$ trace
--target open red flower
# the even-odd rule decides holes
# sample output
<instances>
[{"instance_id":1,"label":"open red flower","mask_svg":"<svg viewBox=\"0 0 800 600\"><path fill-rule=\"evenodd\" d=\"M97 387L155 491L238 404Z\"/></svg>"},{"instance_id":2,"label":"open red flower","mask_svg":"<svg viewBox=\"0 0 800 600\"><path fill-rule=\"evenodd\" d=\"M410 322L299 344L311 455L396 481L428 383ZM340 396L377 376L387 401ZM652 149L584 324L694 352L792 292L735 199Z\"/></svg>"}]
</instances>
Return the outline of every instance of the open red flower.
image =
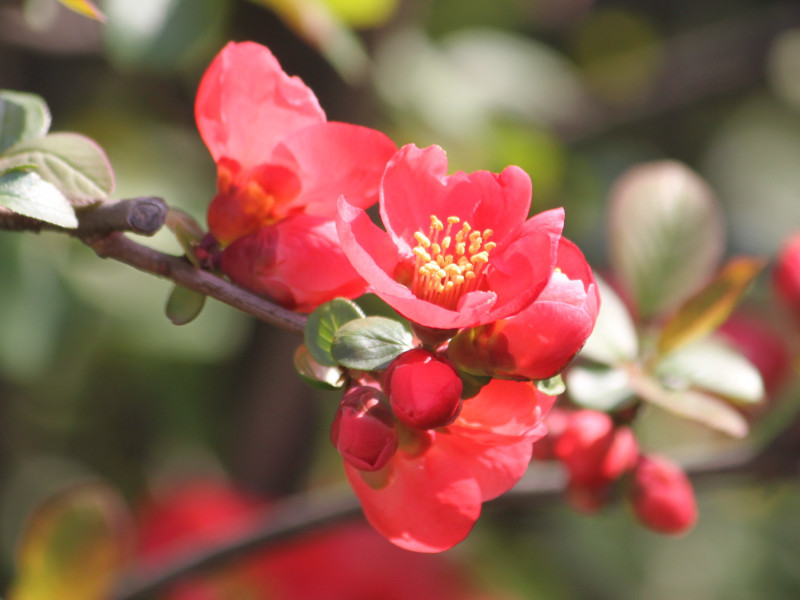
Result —
<instances>
[{"instance_id":1,"label":"open red flower","mask_svg":"<svg viewBox=\"0 0 800 600\"><path fill-rule=\"evenodd\" d=\"M467 536L480 514L482 503L506 492L522 477L531 459L533 442L547 433L543 421L555 398L540 393L532 383L492 380L477 396L463 401L463 408L454 422L447 426L425 431L406 429L401 434L400 446L390 461L380 472L364 473L345 462L346 474L362 505L366 518L381 534L400 547L420 552L439 552L452 547Z\"/></svg>"},{"instance_id":2,"label":"open red flower","mask_svg":"<svg viewBox=\"0 0 800 600\"><path fill-rule=\"evenodd\" d=\"M517 167L509 167L499 174L482 171L447 175L447 161L444 151L435 146L422 149L407 144L389 161L381 183L380 208L385 231L375 226L367 215L346 193L340 203L337 227L344 251L356 269L368 283L370 289L411 322L427 327L444 330L476 326L515 314L532 302L544 288L554 269L564 216L562 208L548 211L527 219L531 200L531 184L528 175Z\"/></svg>"},{"instance_id":3,"label":"open red flower","mask_svg":"<svg viewBox=\"0 0 800 600\"><path fill-rule=\"evenodd\" d=\"M224 246L238 242L230 257L223 251L222 269L237 283L259 293L269 295L285 306L307 311L338 295L357 296L365 285L339 249L332 227L320 239L321 222L334 219L338 197L344 193L355 206L368 207L376 201L379 182L386 163L396 150L394 144L381 132L345 123L328 122L313 93L300 79L286 75L269 49L254 43L229 43L213 61L201 81L196 102L196 118L199 131L218 167L218 193L207 210L210 233ZM307 263L324 264L325 290L309 289L303 278L308 278ZM302 231L310 231L306 241Z\"/></svg>"},{"instance_id":4,"label":"open red flower","mask_svg":"<svg viewBox=\"0 0 800 600\"><path fill-rule=\"evenodd\" d=\"M547 379L559 373L582 347L593 330L599 312L600 298L591 268L578 248L571 242L562 237L558 248L557 267L544 290L530 305L515 316L461 332L449 344L448 355L459 367L473 374L509 378Z\"/></svg>"}]
</instances>

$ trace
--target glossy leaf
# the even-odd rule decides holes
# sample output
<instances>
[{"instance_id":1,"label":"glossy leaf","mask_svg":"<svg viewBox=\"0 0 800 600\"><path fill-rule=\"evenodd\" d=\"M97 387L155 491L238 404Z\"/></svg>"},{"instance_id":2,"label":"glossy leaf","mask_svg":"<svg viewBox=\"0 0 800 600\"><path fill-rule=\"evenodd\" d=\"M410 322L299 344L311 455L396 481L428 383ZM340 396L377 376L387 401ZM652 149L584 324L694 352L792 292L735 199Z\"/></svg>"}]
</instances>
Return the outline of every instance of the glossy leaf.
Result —
<instances>
[{"instance_id":1,"label":"glossy leaf","mask_svg":"<svg viewBox=\"0 0 800 600\"><path fill-rule=\"evenodd\" d=\"M45 101L39 95L5 90L1 90L0 95L0 154L18 142L43 136L47 133L51 120L50 112Z\"/></svg>"},{"instance_id":2,"label":"glossy leaf","mask_svg":"<svg viewBox=\"0 0 800 600\"><path fill-rule=\"evenodd\" d=\"M630 387L628 374L627 370L620 368L591 368L576 366L569 370L566 376L567 390L572 401L583 407L604 412L614 411L630 403L633 399L633 392Z\"/></svg>"},{"instance_id":3,"label":"glossy leaf","mask_svg":"<svg viewBox=\"0 0 800 600\"><path fill-rule=\"evenodd\" d=\"M309 352L316 362L325 366L336 366L340 364L331 356L331 346L336 332L342 325L355 319L364 318L364 313L356 304L346 298L337 298L320 306L309 315L304 333L304 341Z\"/></svg>"},{"instance_id":4,"label":"glossy leaf","mask_svg":"<svg viewBox=\"0 0 800 600\"><path fill-rule=\"evenodd\" d=\"M341 368L322 365L315 361L305 345L301 344L297 349L294 355L294 366L299 375L308 384L318 389L331 390L339 389L344 385L345 379Z\"/></svg>"},{"instance_id":5,"label":"glossy leaf","mask_svg":"<svg viewBox=\"0 0 800 600\"><path fill-rule=\"evenodd\" d=\"M595 275L601 298L601 305L595 327L579 355L609 365L633 360L638 355L638 341L633 322L623 302L607 283Z\"/></svg>"},{"instance_id":6,"label":"glossy leaf","mask_svg":"<svg viewBox=\"0 0 800 600\"><path fill-rule=\"evenodd\" d=\"M677 391L665 388L660 382L646 375L639 373L631 376L630 381L632 388L641 399L672 413L704 425L736 438L743 438L748 433L748 424L744 417L724 400L699 391L690 389Z\"/></svg>"},{"instance_id":7,"label":"glossy leaf","mask_svg":"<svg viewBox=\"0 0 800 600\"><path fill-rule=\"evenodd\" d=\"M110 595L119 573L126 561L132 532L127 512L120 499L112 490L100 485L86 484L68 490L52 498L35 510L25 526L18 549L16 578L8 596L10 600L106 600Z\"/></svg>"},{"instance_id":8,"label":"glossy leaf","mask_svg":"<svg viewBox=\"0 0 800 600\"><path fill-rule=\"evenodd\" d=\"M713 280L685 303L665 325L662 329L658 344L659 352L664 354L714 331L727 319L743 294L763 268L765 263L762 259L747 257L738 257L729 261Z\"/></svg>"},{"instance_id":9,"label":"glossy leaf","mask_svg":"<svg viewBox=\"0 0 800 600\"><path fill-rule=\"evenodd\" d=\"M706 339L684 346L665 357L656 367L656 374L670 389L685 389L696 387L740 403L756 403L763 399L765 393L763 381L759 371L743 356L720 341Z\"/></svg>"},{"instance_id":10,"label":"glossy leaf","mask_svg":"<svg viewBox=\"0 0 800 600\"><path fill-rule=\"evenodd\" d=\"M88 0L59 0L59 2L68 8L82 15L102 22L106 21L105 15L96 7L94 3Z\"/></svg>"},{"instance_id":11,"label":"glossy leaf","mask_svg":"<svg viewBox=\"0 0 800 600\"><path fill-rule=\"evenodd\" d=\"M564 393L566 390L566 386L560 373L554 376L543 380L538 380L534 382L538 390L547 395L553 396L557 396Z\"/></svg>"},{"instance_id":12,"label":"glossy leaf","mask_svg":"<svg viewBox=\"0 0 800 600\"><path fill-rule=\"evenodd\" d=\"M73 208L65 197L56 187L42 179L36 172L19 169L15 169L0 174L0 205L18 214L36 219L62 227L72 229L77 228L78 222Z\"/></svg>"},{"instance_id":13,"label":"glossy leaf","mask_svg":"<svg viewBox=\"0 0 800 600\"><path fill-rule=\"evenodd\" d=\"M412 335L399 321L382 317L367 317L348 322L339 328L335 333L331 347L331 354L338 363L349 368L368 371L384 369L395 357L412 348Z\"/></svg>"},{"instance_id":14,"label":"glossy leaf","mask_svg":"<svg viewBox=\"0 0 800 600\"><path fill-rule=\"evenodd\" d=\"M632 168L619 179L610 194L609 235L612 264L623 285L631 294L641 317L648 318L664 314L676 308L713 275L724 248L724 226L720 208L711 190L701 178L685 166L676 162L665 161L646 164Z\"/></svg>"},{"instance_id":15,"label":"glossy leaf","mask_svg":"<svg viewBox=\"0 0 800 600\"><path fill-rule=\"evenodd\" d=\"M187 324L195 319L201 312L205 304L206 299L206 295L176 284L173 288L167 301L165 311L168 318L175 325L182 325Z\"/></svg>"},{"instance_id":16,"label":"glossy leaf","mask_svg":"<svg viewBox=\"0 0 800 600\"><path fill-rule=\"evenodd\" d=\"M33 165L40 176L46 181L54 185L76 206L84 206L93 204L107 198L113 192L115 185L114 175L110 164L103 150L92 140L82 135L71 133L55 133L40 138L24 141L10 148L0 160L0 168L10 168L25 165Z\"/></svg>"}]
</instances>

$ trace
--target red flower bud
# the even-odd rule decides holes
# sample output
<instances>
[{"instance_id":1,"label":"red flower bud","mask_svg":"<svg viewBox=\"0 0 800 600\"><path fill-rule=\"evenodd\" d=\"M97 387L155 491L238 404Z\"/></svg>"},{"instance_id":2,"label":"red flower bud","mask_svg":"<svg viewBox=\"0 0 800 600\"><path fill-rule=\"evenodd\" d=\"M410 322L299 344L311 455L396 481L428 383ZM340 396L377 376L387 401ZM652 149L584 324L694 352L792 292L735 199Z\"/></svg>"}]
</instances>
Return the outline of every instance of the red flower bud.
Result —
<instances>
[{"instance_id":1,"label":"red flower bud","mask_svg":"<svg viewBox=\"0 0 800 600\"><path fill-rule=\"evenodd\" d=\"M671 461L661 456L640 456L633 473L633 481L630 491L630 498L635 513L642 524L655 531L668 534L680 534L689 530L697 520L697 507L694 492L690 481L682 469Z\"/></svg>"},{"instance_id":2,"label":"red flower bud","mask_svg":"<svg viewBox=\"0 0 800 600\"><path fill-rule=\"evenodd\" d=\"M796 234L785 242L778 255L773 274L774 287L777 293L792 311L800 323L800 234Z\"/></svg>"},{"instance_id":3,"label":"red flower bud","mask_svg":"<svg viewBox=\"0 0 800 600\"><path fill-rule=\"evenodd\" d=\"M463 384L452 366L432 353L422 349L414 349L401 354L389 365L385 377L385 388L390 400L391 406L397 419L409 427L419 429L430 429L447 425L453 422L460 412Z\"/></svg>"},{"instance_id":4,"label":"red flower bud","mask_svg":"<svg viewBox=\"0 0 800 600\"><path fill-rule=\"evenodd\" d=\"M380 390L367 386L353 387L345 393L333 421L330 434L333 445L346 461L356 468L365 471L375 471L383 467L393 455L397 447L398 437L393 414Z\"/></svg>"},{"instance_id":5,"label":"red flower bud","mask_svg":"<svg viewBox=\"0 0 800 600\"><path fill-rule=\"evenodd\" d=\"M635 465L638 454L638 447L632 431L627 426L616 426L607 414L591 410L581 410L572 414L563 432L556 442L554 448L556 456L562 461L569 473L571 482L579 486L597 487L614 481Z\"/></svg>"}]
</instances>

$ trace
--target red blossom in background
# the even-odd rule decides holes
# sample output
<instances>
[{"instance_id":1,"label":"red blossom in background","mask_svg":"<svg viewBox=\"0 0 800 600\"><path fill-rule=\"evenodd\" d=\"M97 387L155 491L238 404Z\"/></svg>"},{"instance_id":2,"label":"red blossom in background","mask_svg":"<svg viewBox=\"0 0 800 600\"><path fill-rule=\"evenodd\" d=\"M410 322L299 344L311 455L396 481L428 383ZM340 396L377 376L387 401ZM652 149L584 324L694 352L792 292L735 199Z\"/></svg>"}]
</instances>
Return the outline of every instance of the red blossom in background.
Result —
<instances>
[{"instance_id":1,"label":"red blossom in background","mask_svg":"<svg viewBox=\"0 0 800 600\"><path fill-rule=\"evenodd\" d=\"M685 472L677 465L665 457L657 456L641 456L633 471L632 482L629 491L629 498L636 516L647 527L658 532L668 534L683 534L693 527L697 519L698 513L693 487Z\"/></svg>"},{"instance_id":2,"label":"red blossom in background","mask_svg":"<svg viewBox=\"0 0 800 600\"><path fill-rule=\"evenodd\" d=\"M368 128L342 123L328 122L313 93L298 78L287 75L267 48L250 43L229 43L208 67L199 87L195 109L198 128L218 167L218 193L207 210L210 233L226 247L222 255L222 269L234 282L296 310L307 311L336 296L355 297L363 292L364 284L340 250L332 221L338 197L344 194L353 205L364 208L374 204L382 171L396 147L384 134Z\"/></svg>"},{"instance_id":3,"label":"red blossom in background","mask_svg":"<svg viewBox=\"0 0 800 600\"><path fill-rule=\"evenodd\" d=\"M400 547L420 552L438 552L452 547L467 536L480 514L482 503L498 496L510 489L525 473L532 455L532 443L547 433L543 421L555 398L540 393L532 383L492 380L477 396L463 401L463 408L454 422L448 426L427 430L404 429L398 450L383 470L373 473L363 473L345 462L346 474L362 505L366 518L381 534Z\"/></svg>"},{"instance_id":4,"label":"red blossom in background","mask_svg":"<svg viewBox=\"0 0 800 600\"><path fill-rule=\"evenodd\" d=\"M599 312L600 298L591 268L578 248L571 242L562 237L558 247L557 270L551 276L546 287L533 303L513 317L499 320L493 323L463 331L450 342L447 355L461 368L473 374L510 378L547 379L559 373L582 347L593 330Z\"/></svg>"},{"instance_id":5,"label":"red blossom in background","mask_svg":"<svg viewBox=\"0 0 800 600\"><path fill-rule=\"evenodd\" d=\"M800 234L796 234L786 240L778 254L773 273L773 284L778 295L792 312L796 321L800 326Z\"/></svg>"},{"instance_id":6,"label":"red blossom in background","mask_svg":"<svg viewBox=\"0 0 800 600\"><path fill-rule=\"evenodd\" d=\"M380 200L381 216L386 232L375 226L362 208L345 193L339 204L337 227L344 252L372 291L410 321L426 327L445 330L476 326L515 314L532 302L545 287L554 269L564 216L562 209L554 209L527 219L531 201L531 184L528 175L517 167L509 167L499 174L482 171L447 175L447 161L444 151L436 146L421 149L407 144L389 162L381 183Z\"/></svg>"},{"instance_id":7,"label":"red blossom in background","mask_svg":"<svg viewBox=\"0 0 800 600\"><path fill-rule=\"evenodd\" d=\"M405 552L386 541L364 523L343 525L252 554L236 562L173 585L163 597L167 600L230 600L237 597L258 600L475 600L489 598L472 590L461 571L443 558ZM180 485L162 494L141 510L139 555L144 562L156 562L176 551L194 549L232 538L253 525L257 514L263 514L263 504L238 492L219 481L202 480Z\"/></svg>"}]
</instances>

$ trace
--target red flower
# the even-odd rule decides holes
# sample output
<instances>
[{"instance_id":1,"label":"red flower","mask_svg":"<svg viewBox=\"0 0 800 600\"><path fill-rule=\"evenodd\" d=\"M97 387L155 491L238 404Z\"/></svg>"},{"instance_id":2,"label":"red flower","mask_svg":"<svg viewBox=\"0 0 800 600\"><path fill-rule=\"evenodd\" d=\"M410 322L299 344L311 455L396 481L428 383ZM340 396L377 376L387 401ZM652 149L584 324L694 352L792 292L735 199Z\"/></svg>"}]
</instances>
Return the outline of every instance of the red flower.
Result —
<instances>
[{"instance_id":1,"label":"red flower","mask_svg":"<svg viewBox=\"0 0 800 600\"><path fill-rule=\"evenodd\" d=\"M524 474L532 455L532 443L547 433L542 421L555 399L541 393L531 383L493 380L477 396L463 401L463 407L455 422L445 427L423 431L402 428L400 447L383 470L373 473L363 473L345 462L346 474L361 503L367 520L382 534L398 546L420 552L440 552L465 539L480 514L482 502L495 498L511 488Z\"/></svg>"},{"instance_id":2,"label":"red flower","mask_svg":"<svg viewBox=\"0 0 800 600\"><path fill-rule=\"evenodd\" d=\"M225 565L177 583L162 597L168 600L229 600L233 598L247 598L251 600L437 600L477 600L480 596L472 592L462 572L442 557L432 557L402 551L385 540L364 523L339 526L251 554L234 563ZM223 541L252 527L264 510L263 505L217 481L207 480L182 485L162 495L142 511L139 530L140 538L139 557L144 562L158 562L176 551L196 551L204 545Z\"/></svg>"},{"instance_id":3,"label":"red flower","mask_svg":"<svg viewBox=\"0 0 800 600\"><path fill-rule=\"evenodd\" d=\"M773 273L773 282L775 290L792 312L799 324L800 322L800 234L796 234L785 241L778 255Z\"/></svg>"},{"instance_id":4,"label":"red flower","mask_svg":"<svg viewBox=\"0 0 800 600\"><path fill-rule=\"evenodd\" d=\"M339 249L332 227L324 225L336 214L336 200L344 193L353 205L366 208L375 202L381 175L396 146L381 132L349 124L328 122L312 91L297 78L287 75L267 48L254 43L229 43L214 60L201 80L196 103L196 120L202 137L218 167L218 193L209 207L208 220L211 233L225 246L241 239L239 247L223 253L222 268L237 284L272 297L285 306L307 311L338 295L356 296L363 292L364 284ZM303 281L317 277L323 271L325 283ZM310 278L307 264L321 265Z\"/></svg>"},{"instance_id":5,"label":"red flower","mask_svg":"<svg viewBox=\"0 0 800 600\"><path fill-rule=\"evenodd\" d=\"M515 314L532 302L544 288L553 271L564 218L563 209L555 209L527 219L531 198L530 178L518 167L509 167L499 174L480 171L469 174L460 171L447 177L447 161L443 149L434 146L423 149L408 144L389 161L381 183L380 208L385 231L375 226L365 212L345 194L339 205L337 227L344 252L375 293L406 318L422 326L445 330L476 326Z\"/></svg>"},{"instance_id":6,"label":"red flower","mask_svg":"<svg viewBox=\"0 0 800 600\"><path fill-rule=\"evenodd\" d=\"M591 269L578 248L571 242L562 237L558 248L557 269L550 278L546 287L533 303L514 316L475 328L462 331L449 344L448 355L459 367L473 374L509 378L547 379L562 371L587 340L596 322L600 304L599 292Z\"/></svg>"},{"instance_id":7,"label":"red flower","mask_svg":"<svg viewBox=\"0 0 800 600\"><path fill-rule=\"evenodd\" d=\"M682 534L693 527L697 519L698 512L693 488L689 479L683 470L667 458L659 456L641 456L633 472L633 479L629 494L635 514L645 526L657 532L669 534Z\"/></svg>"}]
</instances>

